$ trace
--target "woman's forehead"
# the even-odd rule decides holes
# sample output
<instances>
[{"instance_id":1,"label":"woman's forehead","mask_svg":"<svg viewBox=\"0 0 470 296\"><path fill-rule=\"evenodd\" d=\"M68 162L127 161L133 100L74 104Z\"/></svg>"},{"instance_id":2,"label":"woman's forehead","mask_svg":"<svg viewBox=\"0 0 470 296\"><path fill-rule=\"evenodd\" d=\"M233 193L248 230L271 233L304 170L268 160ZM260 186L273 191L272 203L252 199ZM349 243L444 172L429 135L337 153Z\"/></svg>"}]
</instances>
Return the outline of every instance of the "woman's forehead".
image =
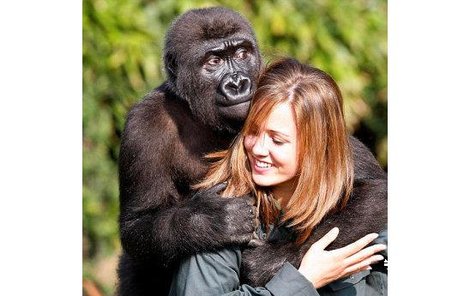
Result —
<instances>
[{"instance_id":1,"label":"woman's forehead","mask_svg":"<svg viewBox=\"0 0 470 296\"><path fill-rule=\"evenodd\" d=\"M264 124L264 130L280 133L290 137L296 134L296 126L295 117L292 106L286 102L274 106Z\"/></svg>"}]
</instances>

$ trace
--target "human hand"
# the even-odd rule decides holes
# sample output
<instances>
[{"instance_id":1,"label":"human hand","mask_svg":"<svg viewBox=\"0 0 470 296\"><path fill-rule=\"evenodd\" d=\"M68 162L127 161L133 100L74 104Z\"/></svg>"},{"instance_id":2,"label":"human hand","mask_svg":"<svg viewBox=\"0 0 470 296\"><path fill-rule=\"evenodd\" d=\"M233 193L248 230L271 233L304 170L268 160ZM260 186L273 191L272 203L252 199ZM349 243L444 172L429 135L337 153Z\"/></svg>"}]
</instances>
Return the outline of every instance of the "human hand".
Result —
<instances>
[{"instance_id":1,"label":"human hand","mask_svg":"<svg viewBox=\"0 0 470 296\"><path fill-rule=\"evenodd\" d=\"M303 258L298 271L311 282L315 288L320 288L338 279L345 277L363 270L370 269L370 265L385 258L379 255L374 254L386 249L386 245L378 244L363 248L377 238L378 234L372 233L367 235L353 243L341 248L329 251L324 249L335 240L339 232L339 228L335 227L319 240L311 246Z\"/></svg>"}]
</instances>

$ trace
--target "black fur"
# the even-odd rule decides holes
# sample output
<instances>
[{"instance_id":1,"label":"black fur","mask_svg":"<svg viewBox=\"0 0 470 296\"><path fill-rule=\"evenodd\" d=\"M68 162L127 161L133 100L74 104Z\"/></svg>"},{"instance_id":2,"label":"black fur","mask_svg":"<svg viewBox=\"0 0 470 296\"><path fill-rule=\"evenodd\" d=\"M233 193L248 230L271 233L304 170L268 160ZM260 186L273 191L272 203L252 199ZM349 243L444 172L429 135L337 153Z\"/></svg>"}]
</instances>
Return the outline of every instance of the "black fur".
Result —
<instances>
[{"instance_id":1,"label":"black fur","mask_svg":"<svg viewBox=\"0 0 470 296\"><path fill-rule=\"evenodd\" d=\"M371 232L379 233L387 228L387 175L381 168L369 150L357 139L350 137L350 143L353 149L355 169L354 189L346 207L341 211L327 216L314 230L310 238L300 247L295 245L294 241L288 239L276 241L271 241L259 247L245 249L242 255L242 266L241 270L242 282L254 286L264 286L282 266L286 260L298 269L303 257L311 245L323 236L334 227L339 227L340 232L337 239L326 248L330 250L339 248L353 242Z\"/></svg>"},{"instance_id":2,"label":"black fur","mask_svg":"<svg viewBox=\"0 0 470 296\"><path fill-rule=\"evenodd\" d=\"M260 69L261 60L255 38L249 23L239 15L228 9L213 8L189 11L176 20L167 33L164 56L168 80L151 92L129 112L121 144L119 163L120 187L120 228L123 253L120 259L118 271L119 278L118 295L167 295L174 263L183 257L197 252L211 250L230 244L244 244L250 240L253 229L253 216L249 212L251 206L243 199L223 199L210 190L193 197L189 187L206 174L207 164L203 156L209 152L227 148L243 123L247 110L247 102L256 86L255 81ZM275 272L286 259L298 266L299 260L309 245L334 225L340 225L339 242L347 243L371 231L378 231L372 222L376 217L369 205L375 205L383 213L386 196L386 176L370 153L359 141L352 139L356 160L356 185L350 208L325 220L300 253L291 243L283 244L272 242L259 248L249 249L244 253L243 262L247 282L262 283ZM210 61L214 50L227 61L220 67ZM247 58L236 60L240 46L245 48L248 54ZM362 220L354 216L354 210L362 206L358 211L367 214Z\"/></svg>"},{"instance_id":3,"label":"black fur","mask_svg":"<svg viewBox=\"0 0 470 296\"><path fill-rule=\"evenodd\" d=\"M251 238L254 227L254 217L250 206L245 199L224 199L210 191L191 197L190 185L205 175L208 166L203 156L209 152L226 148L239 130L248 111L249 104L260 69L261 61L255 37L248 22L237 13L222 7L189 11L174 22L167 35L164 53L168 80L151 92L129 112L121 143L119 162L120 190L120 231L123 250L118 269L119 279L118 295L166 295L172 271L172 263L184 256L206 250L212 250L225 245L247 243Z\"/></svg>"}]
</instances>

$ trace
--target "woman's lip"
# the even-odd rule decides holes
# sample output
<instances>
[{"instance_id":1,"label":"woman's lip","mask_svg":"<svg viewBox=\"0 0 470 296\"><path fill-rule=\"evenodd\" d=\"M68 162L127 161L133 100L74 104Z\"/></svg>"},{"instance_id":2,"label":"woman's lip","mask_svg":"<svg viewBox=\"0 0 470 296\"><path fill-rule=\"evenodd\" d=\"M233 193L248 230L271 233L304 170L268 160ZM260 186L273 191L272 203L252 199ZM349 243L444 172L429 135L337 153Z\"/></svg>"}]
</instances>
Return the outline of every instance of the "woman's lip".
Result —
<instances>
[{"instance_id":1,"label":"woman's lip","mask_svg":"<svg viewBox=\"0 0 470 296\"><path fill-rule=\"evenodd\" d=\"M264 161L259 160L255 158L253 158L252 161L252 169L255 173L260 174L264 174L268 172L273 166L272 164ZM265 168L260 167L256 165L256 161L267 163L270 165L269 167Z\"/></svg>"}]
</instances>

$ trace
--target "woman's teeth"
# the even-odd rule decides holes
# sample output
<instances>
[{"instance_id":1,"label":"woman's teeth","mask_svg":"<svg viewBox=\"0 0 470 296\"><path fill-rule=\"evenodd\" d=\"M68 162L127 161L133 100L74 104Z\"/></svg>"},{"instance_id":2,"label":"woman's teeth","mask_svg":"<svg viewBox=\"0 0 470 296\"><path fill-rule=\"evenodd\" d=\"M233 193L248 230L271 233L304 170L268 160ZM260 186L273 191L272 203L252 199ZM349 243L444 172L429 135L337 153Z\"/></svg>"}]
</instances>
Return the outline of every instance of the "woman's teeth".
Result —
<instances>
[{"instance_id":1,"label":"woman's teeth","mask_svg":"<svg viewBox=\"0 0 470 296\"><path fill-rule=\"evenodd\" d=\"M262 168L270 168L272 165L268 163L257 160L255 160L255 163L257 167Z\"/></svg>"}]
</instances>

